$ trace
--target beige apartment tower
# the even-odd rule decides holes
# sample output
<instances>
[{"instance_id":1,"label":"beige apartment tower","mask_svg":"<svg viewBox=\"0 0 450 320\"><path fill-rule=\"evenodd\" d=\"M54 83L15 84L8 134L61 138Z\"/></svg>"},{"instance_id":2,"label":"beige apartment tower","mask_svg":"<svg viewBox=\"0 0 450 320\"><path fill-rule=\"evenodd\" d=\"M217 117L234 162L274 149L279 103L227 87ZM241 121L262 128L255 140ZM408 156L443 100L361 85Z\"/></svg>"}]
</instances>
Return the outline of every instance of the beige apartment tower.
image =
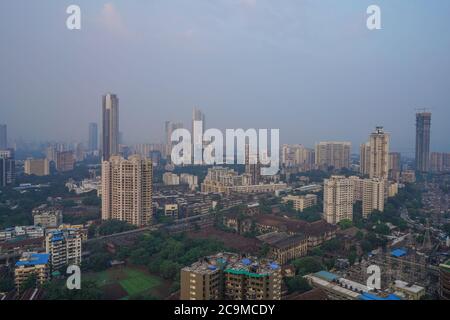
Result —
<instances>
[{"instance_id":1,"label":"beige apartment tower","mask_svg":"<svg viewBox=\"0 0 450 320\"><path fill-rule=\"evenodd\" d=\"M102 97L102 157L103 161L108 161L112 155L119 155L119 101L118 97L114 94L108 93Z\"/></svg>"},{"instance_id":2,"label":"beige apartment tower","mask_svg":"<svg viewBox=\"0 0 450 320\"><path fill-rule=\"evenodd\" d=\"M364 179L363 182L362 208L362 214L365 219L375 210L382 212L384 211L385 195L385 180L375 178L373 179Z\"/></svg>"},{"instance_id":3,"label":"beige apartment tower","mask_svg":"<svg viewBox=\"0 0 450 320\"><path fill-rule=\"evenodd\" d=\"M336 224L343 219L352 220L353 216L354 187L354 184L352 180L343 176L333 176L329 179L325 179L324 186L324 210L323 217L329 224Z\"/></svg>"},{"instance_id":4,"label":"beige apartment tower","mask_svg":"<svg viewBox=\"0 0 450 320\"><path fill-rule=\"evenodd\" d=\"M43 159L27 159L24 164L24 173L27 175L46 176L50 174L49 164L49 160L45 158Z\"/></svg>"},{"instance_id":5,"label":"beige apartment tower","mask_svg":"<svg viewBox=\"0 0 450 320\"><path fill-rule=\"evenodd\" d=\"M397 152L393 152L389 153L389 178L398 181L400 176L401 168L401 154Z\"/></svg>"},{"instance_id":6,"label":"beige apartment tower","mask_svg":"<svg viewBox=\"0 0 450 320\"><path fill-rule=\"evenodd\" d=\"M360 145L360 173L366 176L368 176L370 172L370 143L364 143Z\"/></svg>"},{"instance_id":7,"label":"beige apartment tower","mask_svg":"<svg viewBox=\"0 0 450 320\"><path fill-rule=\"evenodd\" d=\"M143 158L139 155L134 155L127 159L117 156L111 157L110 161L104 161L102 165L102 220L116 219L127 222L139 227L143 227L151 224L152 220L152 182L153 178L152 163L150 159Z\"/></svg>"},{"instance_id":8,"label":"beige apartment tower","mask_svg":"<svg viewBox=\"0 0 450 320\"><path fill-rule=\"evenodd\" d=\"M369 142L370 146L370 160L369 177L371 178L388 179L389 169L389 142L390 138L388 133L384 132L383 127L376 127L375 132L371 133Z\"/></svg>"},{"instance_id":9,"label":"beige apartment tower","mask_svg":"<svg viewBox=\"0 0 450 320\"><path fill-rule=\"evenodd\" d=\"M320 142L316 145L315 156L316 166L319 168L323 168L334 167L335 169L348 168L350 167L350 160L351 142Z\"/></svg>"}]
</instances>

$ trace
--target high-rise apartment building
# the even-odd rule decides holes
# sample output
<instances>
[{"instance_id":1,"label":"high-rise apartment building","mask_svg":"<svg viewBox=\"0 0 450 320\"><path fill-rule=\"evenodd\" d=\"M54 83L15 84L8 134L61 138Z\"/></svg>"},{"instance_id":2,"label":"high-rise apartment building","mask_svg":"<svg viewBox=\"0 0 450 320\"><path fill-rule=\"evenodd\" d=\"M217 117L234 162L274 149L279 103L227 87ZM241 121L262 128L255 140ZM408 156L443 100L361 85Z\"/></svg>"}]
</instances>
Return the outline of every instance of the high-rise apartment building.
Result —
<instances>
[{"instance_id":1,"label":"high-rise apartment building","mask_svg":"<svg viewBox=\"0 0 450 320\"><path fill-rule=\"evenodd\" d=\"M49 163L48 159L44 158L45 159L29 159L25 160L24 167L24 173L28 175L45 176L49 175L50 174L50 170Z\"/></svg>"},{"instance_id":2,"label":"high-rise apartment building","mask_svg":"<svg viewBox=\"0 0 450 320\"><path fill-rule=\"evenodd\" d=\"M89 126L88 146L89 151L94 151L98 150L98 127L97 123L90 123Z\"/></svg>"},{"instance_id":3,"label":"high-rise apartment building","mask_svg":"<svg viewBox=\"0 0 450 320\"><path fill-rule=\"evenodd\" d=\"M82 249L82 235L78 229L63 229L61 230L53 230L46 234L45 245L46 253L50 254L50 263L53 270L58 270L69 265L81 265Z\"/></svg>"},{"instance_id":4,"label":"high-rise apartment building","mask_svg":"<svg viewBox=\"0 0 450 320\"><path fill-rule=\"evenodd\" d=\"M246 143L245 146L245 173L249 176L250 182L248 182L252 185L257 185L260 183L261 179L261 166L259 161L259 157L257 153L251 153L250 151L250 147L248 143Z\"/></svg>"},{"instance_id":5,"label":"high-rise apartment building","mask_svg":"<svg viewBox=\"0 0 450 320\"><path fill-rule=\"evenodd\" d=\"M102 97L102 157L103 161L108 161L112 155L119 155L119 101L118 97L114 94L108 93Z\"/></svg>"},{"instance_id":6,"label":"high-rise apartment building","mask_svg":"<svg viewBox=\"0 0 450 320\"><path fill-rule=\"evenodd\" d=\"M55 147L54 146L50 146L46 148L46 160L47 158L49 162L54 162L56 165L57 157L57 151Z\"/></svg>"},{"instance_id":7,"label":"high-rise apartment building","mask_svg":"<svg viewBox=\"0 0 450 320\"><path fill-rule=\"evenodd\" d=\"M151 160L142 157L138 155L134 155L126 159L116 156L111 157L110 161L104 161L102 165L102 220L114 219L124 221L139 227L150 225L152 221L152 185L153 177L152 164Z\"/></svg>"},{"instance_id":8,"label":"high-rise apartment building","mask_svg":"<svg viewBox=\"0 0 450 320\"><path fill-rule=\"evenodd\" d=\"M400 176L401 168L401 154L397 152L392 152L390 153L389 154L389 178L393 180L398 181Z\"/></svg>"},{"instance_id":9,"label":"high-rise apartment building","mask_svg":"<svg viewBox=\"0 0 450 320\"><path fill-rule=\"evenodd\" d=\"M183 123L179 122L174 123L170 121L166 121L165 124L165 132L166 140L165 151L165 155L166 159L170 161L171 153L173 144L171 140L172 133L177 129L179 129L183 128Z\"/></svg>"},{"instance_id":10,"label":"high-rise apartment building","mask_svg":"<svg viewBox=\"0 0 450 320\"><path fill-rule=\"evenodd\" d=\"M370 148L370 143L364 143L360 145L360 173L368 176L370 173L370 155L371 157Z\"/></svg>"},{"instance_id":11,"label":"high-rise apartment building","mask_svg":"<svg viewBox=\"0 0 450 320\"><path fill-rule=\"evenodd\" d=\"M2 149L6 149L8 147L7 144L7 125L5 124L0 124L0 150Z\"/></svg>"},{"instance_id":12,"label":"high-rise apartment building","mask_svg":"<svg viewBox=\"0 0 450 320\"><path fill-rule=\"evenodd\" d=\"M375 210L384 211L384 206L386 195L386 190L389 186L387 184L387 180L380 179L376 178L370 179L362 179L356 176L349 177L353 185L353 202L360 201L362 202L362 213L364 218L366 218ZM397 186L397 184L392 184L392 186Z\"/></svg>"},{"instance_id":13,"label":"high-rise apartment building","mask_svg":"<svg viewBox=\"0 0 450 320\"><path fill-rule=\"evenodd\" d=\"M370 160L369 177L371 178L388 179L389 169L389 142L390 138L388 133L384 132L383 127L376 127L375 131L371 133L369 142L370 146Z\"/></svg>"},{"instance_id":14,"label":"high-rise apartment building","mask_svg":"<svg viewBox=\"0 0 450 320\"><path fill-rule=\"evenodd\" d=\"M331 176L331 178L324 181L324 210L323 217L329 224L336 224L340 221L345 219L350 220L354 219L353 218L354 185L352 180L343 176Z\"/></svg>"},{"instance_id":15,"label":"high-rise apartment building","mask_svg":"<svg viewBox=\"0 0 450 320\"><path fill-rule=\"evenodd\" d=\"M431 120L431 112L417 112L416 115L416 141L415 154L416 170L422 172L429 172L430 150L430 142Z\"/></svg>"},{"instance_id":16,"label":"high-rise apartment building","mask_svg":"<svg viewBox=\"0 0 450 320\"><path fill-rule=\"evenodd\" d=\"M4 150L0 150L0 187L4 187L8 185L14 184L16 175L15 164L15 159L14 150L12 149L6 149Z\"/></svg>"},{"instance_id":17,"label":"high-rise apartment building","mask_svg":"<svg viewBox=\"0 0 450 320\"><path fill-rule=\"evenodd\" d=\"M203 138L203 133L205 130L205 115L200 109L194 108L192 115L192 132L191 130L192 138L192 164L202 164L201 160L199 160L203 158L203 149L204 145ZM195 127L195 122L198 122L201 121L201 126L198 128ZM199 133L199 130L201 134L196 134L196 132Z\"/></svg>"},{"instance_id":18,"label":"high-rise apartment building","mask_svg":"<svg viewBox=\"0 0 450 320\"><path fill-rule=\"evenodd\" d=\"M71 171L74 169L75 159L73 151L64 151L60 152L57 152L56 157L56 168L58 172L64 172Z\"/></svg>"},{"instance_id":19,"label":"high-rise apartment building","mask_svg":"<svg viewBox=\"0 0 450 320\"><path fill-rule=\"evenodd\" d=\"M281 163L283 167L288 168L292 167L296 167L300 170L304 171L308 171L313 169L315 164L315 150L307 148L302 145L291 145L283 144L281 151Z\"/></svg>"},{"instance_id":20,"label":"high-rise apartment building","mask_svg":"<svg viewBox=\"0 0 450 320\"><path fill-rule=\"evenodd\" d=\"M281 300L281 282L282 278L280 266L272 261L259 259L252 257L242 257L236 254L228 253L219 253L213 256L206 257L190 266L186 267L181 270L180 292L182 300L217 300L221 299L228 300Z\"/></svg>"},{"instance_id":21,"label":"high-rise apartment building","mask_svg":"<svg viewBox=\"0 0 450 320\"><path fill-rule=\"evenodd\" d=\"M384 211L385 195L385 180L376 178L371 179L363 179L362 204L362 214L365 219L375 210L382 212Z\"/></svg>"},{"instance_id":22,"label":"high-rise apartment building","mask_svg":"<svg viewBox=\"0 0 450 320\"><path fill-rule=\"evenodd\" d=\"M350 168L350 162L351 142L332 142L320 142L316 145L315 154L316 166L323 169L328 169L328 167L332 167L335 169Z\"/></svg>"},{"instance_id":23,"label":"high-rise apartment building","mask_svg":"<svg viewBox=\"0 0 450 320\"><path fill-rule=\"evenodd\" d=\"M446 156L447 157L445 153L432 152L430 156L430 168L431 172L436 173L444 172L450 169L445 165Z\"/></svg>"}]
</instances>

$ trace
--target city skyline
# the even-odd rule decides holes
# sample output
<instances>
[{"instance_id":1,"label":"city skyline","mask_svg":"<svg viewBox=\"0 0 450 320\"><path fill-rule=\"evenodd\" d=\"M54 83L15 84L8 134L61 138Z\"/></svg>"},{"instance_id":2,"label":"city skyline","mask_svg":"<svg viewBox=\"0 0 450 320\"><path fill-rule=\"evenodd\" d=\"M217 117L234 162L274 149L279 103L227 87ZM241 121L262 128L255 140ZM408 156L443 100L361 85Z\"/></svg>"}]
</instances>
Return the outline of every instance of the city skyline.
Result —
<instances>
[{"instance_id":1,"label":"city skyline","mask_svg":"<svg viewBox=\"0 0 450 320\"><path fill-rule=\"evenodd\" d=\"M2 121L8 124L10 140L28 139L51 140L55 138L86 140L86 132L78 129L91 121L101 123L98 108L101 93L112 91L119 95L124 115L121 124L127 143L159 142L164 140L164 120L183 121L188 128L192 108L198 106L208 117L208 127L225 128L280 128L281 143L302 143L308 146L332 138L351 141L354 153L367 134L366 128L382 125L392 134L392 149L408 155L414 155L414 109L427 106L434 114L431 151L447 151L450 143L444 138L449 135L447 123L449 98L445 85L450 80L449 41L438 37L450 30L450 25L442 13L450 4L441 0L431 5L421 1L415 3L379 1L383 11L383 30L371 33L365 26L365 9L369 1L353 1L338 5L329 1L319 3L289 1L280 6L261 0L186 4L178 2L145 4L137 11L135 7L116 1L93 3L78 1L84 16L82 31L72 33L65 28L65 11L44 1L34 5L24 1L9 2L6 6L11 15L2 19L7 37L16 41L0 44L6 58L1 61L2 73L0 94L3 98ZM43 16L47 23L31 30L17 22L27 20L31 24L38 24ZM112 54L104 60L100 50L91 49L99 43ZM12 56L26 41L28 50L18 56ZM29 106L39 110L41 121L35 121ZM72 119L63 126L54 124L65 118ZM17 92L17 88L27 88L26 94ZM25 6L35 14L27 15ZM58 67L62 63L74 68ZM323 22L329 22L330 26L323 28ZM167 21L179 21L171 26ZM331 51L337 45L342 49Z\"/></svg>"}]
</instances>

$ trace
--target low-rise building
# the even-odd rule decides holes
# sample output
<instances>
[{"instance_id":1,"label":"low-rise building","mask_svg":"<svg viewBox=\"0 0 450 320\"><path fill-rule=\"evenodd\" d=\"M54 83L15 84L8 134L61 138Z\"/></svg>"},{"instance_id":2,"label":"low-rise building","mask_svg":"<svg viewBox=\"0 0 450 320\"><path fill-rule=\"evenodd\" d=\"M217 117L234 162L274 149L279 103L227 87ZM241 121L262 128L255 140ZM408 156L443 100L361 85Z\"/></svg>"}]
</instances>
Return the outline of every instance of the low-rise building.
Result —
<instances>
[{"instance_id":1,"label":"low-rise building","mask_svg":"<svg viewBox=\"0 0 450 320\"><path fill-rule=\"evenodd\" d=\"M58 227L63 221L62 209L54 207L49 207L44 204L32 210L32 213L35 226L40 226L46 228Z\"/></svg>"},{"instance_id":2,"label":"low-rise building","mask_svg":"<svg viewBox=\"0 0 450 320\"><path fill-rule=\"evenodd\" d=\"M290 235L285 232L274 232L266 234L256 237L261 241L269 246L270 250L269 257L273 259L279 263L279 264L284 265L290 261L301 257L306 255L308 250L308 240L305 236L300 234L294 235Z\"/></svg>"},{"instance_id":3,"label":"low-rise building","mask_svg":"<svg viewBox=\"0 0 450 320\"><path fill-rule=\"evenodd\" d=\"M165 204L164 208L164 212L165 216L176 217L178 217L178 204Z\"/></svg>"},{"instance_id":4,"label":"low-rise building","mask_svg":"<svg viewBox=\"0 0 450 320\"><path fill-rule=\"evenodd\" d=\"M49 261L49 254L39 253L24 253L19 261L16 262L14 271L15 275L15 281L16 289L20 292L22 286L30 277L35 276L37 284L42 285L49 279L50 270Z\"/></svg>"},{"instance_id":5,"label":"low-rise building","mask_svg":"<svg viewBox=\"0 0 450 320\"><path fill-rule=\"evenodd\" d=\"M450 300L450 260L446 261L448 262L439 265L439 294L441 299L444 300Z\"/></svg>"},{"instance_id":6,"label":"low-rise building","mask_svg":"<svg viewBox=\"0 0 450 320\"><path fill-rule=\"evenodd\" d=\"M45 231L45 229L39 226L17 226L15 227L9 228L3 229L5 230L0 231L0 241L9 240L14 240L18 238L25 238L32 239L44 237Z\"/></svg>"},{"instance_id":7,"label":"low-rise building","mask_svg":"<svg viewBox=\"0 0 450 320\"><path fill-rule=\"evenodd\" d=\"M306 194L308 195L301 196L289 195L285 197L281 198L283 203L287 203L292 202L294 210L302 212L307 208L311 207L317 204L317 195L311 194Z\"/></svg>"},{"instance_id":8,"label":"low-rise building","mask_svg":"<svg viewBox=\"0 0 450 320\"><path fill-rule=\"evenodd\" d=\"M163 174L163 181L164 185L179 185L180 183L180 177L176 174L169 172L167 172Z\"/></svg>"},{"instance_id":9,"label":"low-rise building","mask_svg":"<svg viewBox=\"0 0 450 320\"><path fill-rule=\"evenodd\" d=\"M231 300L281 300L281 269L279 265L273 262L252 257L243 257L239 255L230 253L219 253L213 256L206 257L188 267L181 269L181 300L216 300L220 299Z\"/></svg>"},{"instance_id":10,"label":"low-rise building","mask_svg":"<svg viewBox=\"0 0 450 320\"><path fill-rule=\"evenodd\" d=\"M399 280L395 280L391 287L392 290L394 290L396 295L401 297L407 300L420 300L426 293L426 291L424 287L414 284L410 284L404 281Z\"/></svg>"}]
</instances>

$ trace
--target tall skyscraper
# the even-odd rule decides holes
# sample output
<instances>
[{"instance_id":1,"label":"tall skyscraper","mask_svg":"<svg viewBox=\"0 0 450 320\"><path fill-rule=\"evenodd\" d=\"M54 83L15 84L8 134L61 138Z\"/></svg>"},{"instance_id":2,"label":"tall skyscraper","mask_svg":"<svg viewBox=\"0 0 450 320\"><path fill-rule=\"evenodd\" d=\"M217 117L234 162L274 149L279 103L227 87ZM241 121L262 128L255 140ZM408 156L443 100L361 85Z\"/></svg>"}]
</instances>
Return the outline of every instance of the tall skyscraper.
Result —
<instances>
[{"instance_id":1,"label":"tall skyscraper","mask_svg":"<svg viewBox=\"0 0 450 320\"><path fill-rule=\"evenodd\" d=\"M7 147L7 125L5 124L0 124L0 149L6 149Z\"/></svg>"},{"instance_id":2,"label":"tall skyscraper","mask_svg":"<svg viewBox=\"0 0 450 320\"><path fill-rule=\"evenodd\" d=\"M401 170L401 154L397 152L392 152L390 153L389 154L389 178L398 181L399 179L400 174Z\"/></svg>"},{"instance_id":3,"label":"tall skyscraper","mask_svg":"<svg viewBox=\"0 0 450 320\"><path fill-rule=\"evenodd\" d=\"M370 143L364 143L360 145L360 173L364 175L369 175L370 171Z\"/></svg>"},{"instance_id":4,"label":"tall skyscraper","mask_svg":"<svg viewBox=\"0 0 450 320\"><path fill-rule=\"evenodd\" d=\"M205 116L200 109L194 108L192 116L192 132L191 130L192 138L192 164L202 164L201 160L203 155L203 149L204 145L202 137L205 130ZM203 123L199 128L195 128L195 122L200 121ZM198 131L201 131L202 135L195 133L194 128ZM194 163L196 159L199 163Z\"/></svg>"},{"instance_id":5,"label":"tall skyscraper","mask_svg":"<svg viewBox=\"0 0 450 320\"><path fill-rule=\"evenodd\" d=\"M331 178L324 181L324 214L323 218L330 224L336 224L344 219L353 220L354 185L352 179L341 176L331 176Z\"/></svg>"},{"instance_id":6,"label":"tall skyscraper","mask_svg":"<svg viewBox=\"0 0 450 320\"><path fill-rule=\"evenodd\" d=\"M74 169L75 159L73 151L64 151L60 152L57 152L56 161L56 168L58 172L64 172L71 171Z\"/></svg>"},{"instance_id":7,"label":"tall skyscraper","mask_svg":"<svg viewBox=\"0 0 450 320\"><path fill-rule=\"evenodd\" d=\"M112 156L109 161L104 161L102 165L102 220L114 219L124 221L139 227L150 225L152 221L152 184L153 178L152 163L150 159L143 158L139 155L133 155L127 160L119 156Z\"/></svg>"},{"instance_id":8,"label":"tall skyscraper","mask_svg":"<svg viewBox=\"0 0 450 320\"><path fill-rule=\"evenodd\" d=\"M90 123L89 126L89 135L88 148L90 152L98 150L98 127L97 123Z\"/></svg>"},{"instance_id":9,"label":"tall skyscraper","mask_svg":"<svg viewBox=\"0 0 450 320\"><path fill-rule=\"evenodd\" d=\"M174 123L170 121L166 121L165 124L165 135L166 139L165 152L165 156L169 161L170 163L170 158L173 144L171 140L171 136L173 132L177 129L179 129L183 128L183 123L179 122Z\"/></svg>"},{"instance_id":10,"label":"tall skyscraper","mask_svg":"<svg viewBox=\"0 0 450 320\"><path fill-rule=\"evenodd\" d=\"M15 159L14 150L12 149L8 149L4 150L0 150L0 187L4 187L8 185L14 184L15 180L16 173L15 166Z\"/></svg>"},{"instance_id":11,"label":"tall skyscraper","mask_svg":"<svg viewBox=\"0 0 450 320\"><path fill-rule=\"evenodd\" d=\"M102 130L102 137L103 141L102 146L102 155L104 161L108 161L112 155L119 155L119 100L115 94L109 94L104 95L102 101L102 121L103 125Z\"/></svg>"},{"instance_id":12,"label":"tall skyscraper","mask_svg":"<svg viewBox=\"0 0 450 320\"><path fill-rule=\"evenodd\" d=\"M376 127L375 131L371 133L369 142L370 146L370 160L369 177L371 178L388 179L389 169L389 142L390 138L388 133L384 132L383 127Z\"/></svg>"},{"instance_id":13,"label":"tall skyscraper","mask_svg":"<svg viewBox=\"0 0 450 320\"><path fill-rule=\"evenodd\" d=\"M255 185L259 184L261 179L261 166L259 160L258 153L254 154L250 152L250 147L248 143L246 143L245 146L245 173L248 175L250 180L250 184Z\"/></svg>"},{"instance_id":14,"label":"tall skyscraper","mask_svg":"<svg viewBox=\"0 0 450 320\"><path fill-rule=\"evenodd\" d=\"M415 154L416 170L423 172L429 172L430 150L430 140L431 118L431 112L417 112L416 115L416 143Z\"/></svg>"},{"instance_id":15,"label":"tall skyscraper","mask_svg":"<svg viewBox=\"0 0 450 320\"><path fill-rule=\"evenodd\" d=\"M333 167L334 169L349 168L350 166L350 160L351 142L319 142L316 146L315 158L316 162L316 166L323 169L327 169L329 167Z\"/></svg>"}]
</instances>

